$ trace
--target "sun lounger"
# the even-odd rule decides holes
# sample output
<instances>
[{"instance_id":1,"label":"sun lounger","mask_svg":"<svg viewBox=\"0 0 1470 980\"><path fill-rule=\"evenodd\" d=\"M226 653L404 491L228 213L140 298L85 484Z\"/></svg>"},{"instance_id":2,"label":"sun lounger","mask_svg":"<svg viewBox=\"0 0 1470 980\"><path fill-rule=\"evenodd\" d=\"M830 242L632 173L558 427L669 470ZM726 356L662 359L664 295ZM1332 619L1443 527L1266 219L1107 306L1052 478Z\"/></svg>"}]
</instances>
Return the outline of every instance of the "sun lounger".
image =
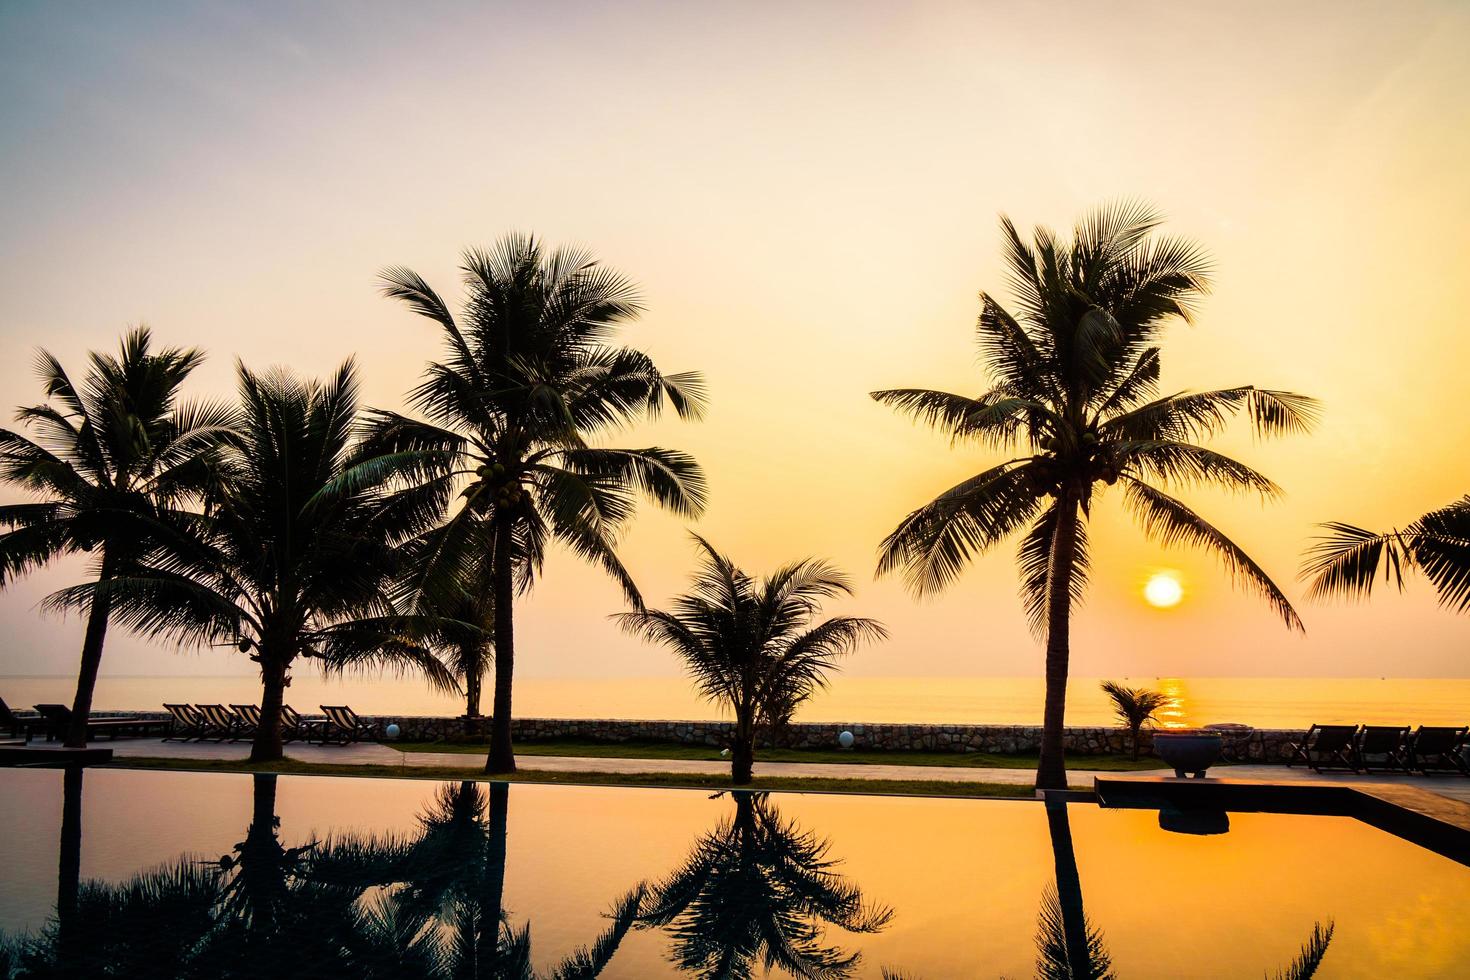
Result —
<instances>
[{"instance_id":1,"label":"sun lounger","mask_svg":"<svg viewBox=\"0 0 1470 980\"><path fill-rule=\"evenodd\" d=\"M1413 733L1408 745L1406 768L1416 769L1427 775L1437 772L1456 772L1470 776L1470 764L1464 756L1467 743L1467 727L1428 727L1422 726Z\"/></svg>"},{"instance_id":2,"label":"sun lounger","mask_svg":"<svg viewBox=\"0 0 1470 980\"><path fill-rule=\"evenodd\" d=\"M188 741L202 737L209 729L208 723L202 714L190 704L163 703L163 707L171 714L173 724L169 733L163 740Z\"/></svg>"},{"instance_id":3,"label":"sun lounger","mask_svg":"<svg viewBox=\"0 0 1470 980\"><path fill-rule=\"evenodd\" d=\"M1409 746L1410 730L1409 726L1364 726L1355 739L1353 756L1358 769L1363 772L1378 771L1408 771L1407 755ZM1373 762L1376 757L1381 757L1381 764Z\"/></svg>"},{"instance_id":4,"label":"sun lounger","mask_svg":"<svg viewBox=\"0 0 1470 980\"><path fill-rule=\"evenodd\" d=\"M370 727L348 706L332 706L322 705L321 709L326 716L326 723L321 729L321 744L325 745L331 742L345 745L351 743L357 742L370 733Z\"/></svg>"},{"instance_id":5,"label":"sun lounger","mask_svg":"<svg viewBox=\"0 0 1470 980\"><path fill-rule=\"evenodd\" d=\"M28 742L35 731L42 727L36 719L24 719L16 716L4 701L0 698L0 731L8 732L11 738L22 738Z\"/></svg>"},{"instance_id":6,"label":"sun lounger","mask_svg":"<svg viewBox=\"0 0 1470 980\"><path fill-rule=\"evenodd\" d=\"M154 734L167 735L171 724L168 720L127 718L88 719L87 730L88 739L105 735L114 738L124 734L138 736ZM40 713L47 740L64 739L70 726L72 715L71 708L61 704L36 704L35 709Z\"/></svg>"},{"instance_id":7,"label":"sun lounger","mask_svg":"<svg viewBox=\"0 0 1470 980\"><path fill-rule=\"evenodd\" d=\"M1355 737L1359 727L1355 725L1314 725L1308 731L1303 743L1290 745L1291 754L1288 760L1288 767L1300 762L1320 773L1325 769L1337 769L1357 772L1357 764L1354 755Z\"/></svg>"},{"instance_id":8,"label":"sun lounger","mask_svg":"<svg viewBox=\"0 0 1470 980\"><path fill-rule=\"evenodd\" d=\"M291 706L283 704L281 710L282 737L284 742L299 740L309 741L313 733L327 724L327 719L305 718Z\"/></svg>"},{"instance_id":9,"label":"sun lounger","mask_svg":"<svg viewBox=\"0 0 1470 980\"><path fill-rule=\"evenodd\" d=\"M199 739L212 738L218 742L228 738L236 741L243 729L240 719L231 711L222 704L199 704L195 706L203 716L207 724L205 731L198 737Z\"/></svg>"},{"instance_id":10,"label":"sun lounger","mask_svg":"<svg viewBox=\"0 0 1470 980\"><path fill-rule=\"evenodd\" d=\"M239 721L240 730L237 738L254 738L260 727L260 709L257 705L249 704L232 704L228 705Z\"/></svg>"}]
</instances>

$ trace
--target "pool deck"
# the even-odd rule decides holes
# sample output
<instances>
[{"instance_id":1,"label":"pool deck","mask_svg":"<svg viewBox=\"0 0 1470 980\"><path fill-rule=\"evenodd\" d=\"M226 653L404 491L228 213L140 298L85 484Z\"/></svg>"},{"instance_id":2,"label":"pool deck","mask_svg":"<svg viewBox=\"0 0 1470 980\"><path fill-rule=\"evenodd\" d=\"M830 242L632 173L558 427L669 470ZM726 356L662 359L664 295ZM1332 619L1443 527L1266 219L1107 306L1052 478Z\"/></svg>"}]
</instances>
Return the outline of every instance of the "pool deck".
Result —
<instances>
[{"instance_id":1,"label":"pool deck","mask_svg":"<svg viewBox=\"0 0 1470 980\"><path fill-rule=\"evenodd\" d=\"M1034 783L1034 771L1026 768L992 768L869 764L756 762L755 774L775 777L1001 783L1022 786ZM1406 776L1385 774L1315 773L1309 770L1278 765L1236 765L1212 770L1231 781L1276 784L1400 787L1421 790L1470 804L1470 779L1459 776ZM477 753L402 752L390 746L376 743L360 743L344 746L293 743L286 746L287 758L310 763L420 767L478 767L483 757ZM729 772L728 764L714 761L525 755L517 760L524 770L565 773L586 772L630 774L659 773L719 775ZM112 749L116 761L125 763L128 757L244 761L250 752L248 742L183 742L131 737L98 743ZM1091 788L1094 780L1156 780L1171 774L1165 769L1124 772L1089 771L1084 766L1068 770L1072 785ZM32 748L46 748L45 743L33 743Z\"/></svg>"}]
</instances>

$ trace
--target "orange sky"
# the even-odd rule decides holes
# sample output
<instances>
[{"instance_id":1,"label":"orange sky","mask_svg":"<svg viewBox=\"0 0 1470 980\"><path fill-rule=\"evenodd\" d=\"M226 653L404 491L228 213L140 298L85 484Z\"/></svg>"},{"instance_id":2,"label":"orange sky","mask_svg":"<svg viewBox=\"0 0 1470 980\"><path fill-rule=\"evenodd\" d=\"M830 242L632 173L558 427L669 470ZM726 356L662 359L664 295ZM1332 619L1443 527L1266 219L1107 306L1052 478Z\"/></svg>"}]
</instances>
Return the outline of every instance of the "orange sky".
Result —
<instances>
[{"instance_id":1,"label":"orange sky","mask_svg":"<svg viewBox=\"0 0 1470 980\"><path fill-rule=\"evenodd\" d=\"M714 403L703 424L662 423L626 439L687 447L707 466L713 503L698 529L756 571L811 552L838 560L860 583L852 608L885 620L893 639L852 661L853 673L1030 675L1042 659L1018 603L1011 547L983 559L946 597L921 604L871 575L876 543L906 511L994 458L982 450L956 450L866 398L874 387L980 388L971 336L979 288L1003 292L995 214L1065 226L1085 208L1119 195L1148 198L1215 255L1217 283L1196 328L1179 327L1165 342L1166 387L1258 384L1307 392L1324 400L1325 420L1315 437L1256 445L1242 432L1221 441L1287 488L1275 506L1197 492L1187 498L1252 552L1295 598L1298 555L1320 519L1391 525L1470 492L1470 415L1464 411L1470 159L1470 9L1459 3L1333 4L1081 4L1020 11L1015 4L498 5L317 4L160 6L4 4L0 11L0 398L8 406L38 399L27 352L42 343L70 364L142 321L164 341L202 345L213 355L192 386L199 394L229 391L234 357L321 373L355 351L371 403L395 407L436 345L429 326L375 294L376 270L405 263L454 293L458 250L518 228L584 244L642 284L649 313L626 335L670 370L703 369ZM1257 601L1235 593L1208 557L1154 549L1106 499L1094 523L1094 586L1074 629L1074 674L1467 676L1470 620L1437 609L1426 586L1359 607L1301 606L1309 636L1290 636ZM653 674L676 670L666 653L626 640L605 620L620 598L598 574L558 556L520 618L526 675ZM0 674L74 670L80 627L38 618L38 598L77 573L59 568L0 593ZM651 601L680 589L694 557L679 520L645 510L623 551ZM120 636L109 643L106 672L237 671L247 666L213 651L189 661ZM1175 610L1148 609L1140 587L1154 568L1178 569L1187 593Z\"/></svg>"}]
</instances>

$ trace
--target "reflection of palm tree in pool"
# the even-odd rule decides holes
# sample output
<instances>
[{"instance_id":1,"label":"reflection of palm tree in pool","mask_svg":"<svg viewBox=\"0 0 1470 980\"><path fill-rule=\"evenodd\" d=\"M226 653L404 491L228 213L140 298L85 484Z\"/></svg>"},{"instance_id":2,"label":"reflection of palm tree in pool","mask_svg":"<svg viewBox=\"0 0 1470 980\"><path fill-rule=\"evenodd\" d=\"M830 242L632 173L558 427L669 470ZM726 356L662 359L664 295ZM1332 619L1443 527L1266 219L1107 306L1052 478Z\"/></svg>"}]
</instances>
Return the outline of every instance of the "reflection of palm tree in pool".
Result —
<instances>
[{"instance_id":1,"label":"reflection of palm tree in pool","mask_svg":"<svg viewBox=\"0 0 1470 980\"><path fill-rule=\"evenodd\" d=\"M1043 980L1101 980L1113 977L1111 959L1100 932L1087 917L1084 910L1080 877L1065 803L1049 800L1045 806L1054 859L1056 881L1045 890L1038 918L1036 975ZM1325 926L1319 921L1295 960L1276 973L1275 980L1310 980L1320 965L1333 936L1334 924L1329 919Z\"/></svg>"},{"instance_id":2,"label":"reflection of palm tree in pool","mask_svg":"<svg viewBox=\"0 0 1470 980\"><path fill-rule=\"evenodd\" d=\"M397 931L423 947L434 946L434 966L423 975L461 980L484 978L534 980L530 924L514 929L504 905L509 785L498 781L487 786L468 781L443 787L421 821L421 832L411 848L403 869L402 885L390 905ZM641 884L617 902L609 914L610 925L591 946L578 948L547 975L557 978L594 978L606 968L634 921L644 893Z\"/></svg>"},{"instance_id":3,"label":"reflection of palm tree in pool","mask_svg":"<svg viewBox=\"0 0 1470 980\"><path fill-rule=\"evenodd\" d=\"M778 967L798 977L848 977L860 956L823 943L824 923L855 933L876 933L886 926L893 911L866 901L859 887L835 873L836 861L827 857L829 842L784 820L764 793L735 792L735 815L698 840L684 865L653 888L639 918L640 926L666 928L673 937L671 959L683 970L706 978L748 977L752 963L759 957L767 970Z\"/></svg>"},{"instance_id":4,"label":"reflection of palm tree in pool","mask_svg":"<svg viewBox=\"0 0 1470 980\"><path fill-rule=\"evenodd\" d=\"M1044 894L1038 922L1037 945L1037 975L1046 980L1100 980L1112 977L1110 957L1104 945L1101 933L1088 921L1084 909L1080 877L1065 803L1048 799L1045 809L1054 860L1055 882Z\"/></svg>"},{"instance_id":5,"label":"reflection of palm tree in pool","mask_svg":"<svg viewBox=\"0 0 1470 980\"><path fill-rule=\"evenodd\" d=\"M280 841L275 774L254 775L252 818L243 841L215 862L186 858L118 885L79 882L81 773L66 776L57 917L37 936L0 948L0 977L44 978L103 975L122 978L193 977L242 978L351 975L360 977L497 978L532 980L530 928L511 929L503 912L508 786L492 783L488 795L474 782L445 790L423 819L421 833L411 841L350 834L288 847ZM612 925L592 946L576 950L549 975L563 980L598 977L633 924L643 893L640 886L614 909Z\"/></svg>"}]
</instances>

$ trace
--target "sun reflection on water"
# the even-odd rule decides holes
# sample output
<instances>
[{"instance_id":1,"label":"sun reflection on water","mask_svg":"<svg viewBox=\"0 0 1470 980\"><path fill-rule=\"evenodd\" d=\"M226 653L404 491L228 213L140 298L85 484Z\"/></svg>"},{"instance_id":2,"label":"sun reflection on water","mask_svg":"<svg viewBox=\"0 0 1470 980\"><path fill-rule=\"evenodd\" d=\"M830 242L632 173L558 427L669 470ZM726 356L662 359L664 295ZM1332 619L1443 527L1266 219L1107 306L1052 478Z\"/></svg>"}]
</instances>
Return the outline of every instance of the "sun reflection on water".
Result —
<instances>
[{"instance_id":1,"label":"sun reflection on water","mask_svg":"<svg viewBox=\"0 0 1470 980\"><path fill-rule=\"evenodd\" d=\"M1168 729L1176 729L1189 727L1188 715L1185 705L1185 684L1180 678L1158 678L1156 687L1168 700L1156 713L1160 727Z\"/></svg>"}]
</instances>

